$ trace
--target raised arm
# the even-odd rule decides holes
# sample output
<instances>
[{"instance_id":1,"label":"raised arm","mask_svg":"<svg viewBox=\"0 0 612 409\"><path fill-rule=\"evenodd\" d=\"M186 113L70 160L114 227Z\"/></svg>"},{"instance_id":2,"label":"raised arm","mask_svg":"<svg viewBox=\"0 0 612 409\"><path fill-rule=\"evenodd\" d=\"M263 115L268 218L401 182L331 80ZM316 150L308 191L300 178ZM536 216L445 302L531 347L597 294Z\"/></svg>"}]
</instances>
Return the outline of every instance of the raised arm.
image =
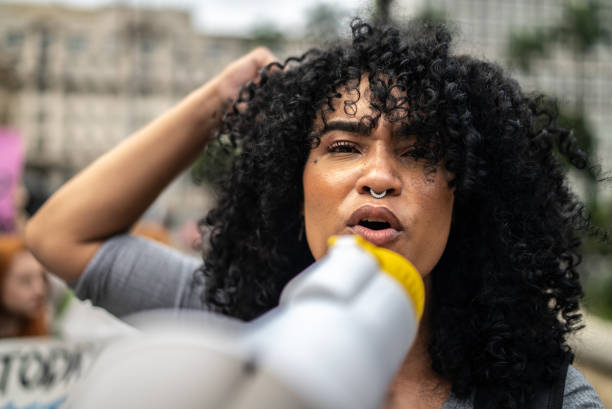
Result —
<instances>
[{"instance_id":1,"label":"raised arm","mask_svg":"<svg viewBox=\"0 0 612 409\"><path fill-rule=\"evenodd\" d=\"M77 279L105 239L118 233L128 230L170 182L196 159L214 132L217 123L213 116L215 112L222 111L227 102L235 97L243 84L250 80L255 80L259 69L276 59L266 48L258 48L233 63L212 80L193 92L170 110L99 158L58 190L33 217L27 225L25 233L27 245L35 255L47 268L68 281L73 281Z\"/></svg>"}]
</instances>

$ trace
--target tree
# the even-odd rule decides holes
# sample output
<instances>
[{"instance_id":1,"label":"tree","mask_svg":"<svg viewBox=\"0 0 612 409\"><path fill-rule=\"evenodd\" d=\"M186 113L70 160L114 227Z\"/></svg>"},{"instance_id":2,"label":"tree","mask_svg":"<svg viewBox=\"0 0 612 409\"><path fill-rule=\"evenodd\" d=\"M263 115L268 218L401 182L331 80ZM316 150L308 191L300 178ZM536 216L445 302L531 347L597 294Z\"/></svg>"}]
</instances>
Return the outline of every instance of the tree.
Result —
<instances>
[{"instance_id":1,"label":"tree","mask_svg":"<svg viewBox=\"0 0 612 409\"><path fill-rule=\"evenodd\" d=\"M511 61L524 71L529 72L535 59L547 56L552 46L562 44L569 49L572 56L575 78L575 103L568 107L561 107L559 122L564 126L572 129L580 146L587 154L592 164L596 150L596 138L587 120L584 103L586 88L584 82L587 58L598 44L610 44L611 38L608 24L603 22L600 3L596 0L576 0L565 3L562 20L556 25L548 28L538 28L530 33L517 33L511 36L508 52ZM584 238L585 265L591 263L593 272L603 273L603 279L592 276L586 284L586 306L593 312L605 318L612 319L612 279L604 274L607 268L597 261L603 256L603 260L608 259L611 241L608 233L612 227L612 212L610 206L600 205L598 196L597 185L598 172L588 169L586 181L586 200L594 230Z\"/></svg>"},{"instance_id":2,"label":"tree","mask_svg":"<svg viewBox=\"0 0 612 409\"><path fill-rule=\"evenodd\" d=\"M373 19L376 24L386 24L390 22L390 7L394 0L375 0L374 8Z\"/></svg>"},{"instance_id":3,"label":"tree","mask_svg":"<svg viewBox=\"0 0 612 409\"><path fill-rule=\"evenodd\" d=\"M267 47L276 54L280 54L281 49L285 42L285 36L277 27L274 22L264 21L256 24L250 28L248 37L245 41L248 48L252 48L255 46L263 45Z\"/></svg>"},{"instance_id":4,"label":"tree","mask_svg":"<svg viewBox=\"0 0 612 409\"><path fill-rule=\"evenodd\" d=\"M324 3L320 3L306 10L306 37L313 41L314 43L327 42L331 41L340 37L340 32L343 27L339 22L348 16L347 11L337 6Z\"/></svg>"},{"instance_id":5,"label":"tree","mask_svg":"<svg viewBox=\"0 0 612 409\"><path fill-rule=\"evenodd\" d=\"M446 13L442 10L435 8L428 4L425 8L424 8L414 17L418 20L434 23L445 23L447 20Z\"/></svg>"},{"instance_id":6,"label":"tree","mask_svg":"<svg viewBox=\"0 0 612 409\"><path fill-rule=\"evenodd\" d=\"M584 81L586 70L586 63L588 56L598 44L611 44L611 38L609 24L604 21L599 0L575 0L565 2L562 20L552 27L544 28L540 27L530 32L515 33L511 35L508 51L510 61L526 72L530 72L533 62L537 59L547 56L553 46L561 44L569 48L572 57L576 81L574 107L562 107L561 118L564 125L570 127L574 126L574 132L581 146L589 156L592 164L596 150L596 139L592 132L585 114L584 100L586 91ZM598 205L598 198L596 182L597 176L593 169L589 169L587 187L587 204L593 209Z\"/></svg>"}]
</instances>

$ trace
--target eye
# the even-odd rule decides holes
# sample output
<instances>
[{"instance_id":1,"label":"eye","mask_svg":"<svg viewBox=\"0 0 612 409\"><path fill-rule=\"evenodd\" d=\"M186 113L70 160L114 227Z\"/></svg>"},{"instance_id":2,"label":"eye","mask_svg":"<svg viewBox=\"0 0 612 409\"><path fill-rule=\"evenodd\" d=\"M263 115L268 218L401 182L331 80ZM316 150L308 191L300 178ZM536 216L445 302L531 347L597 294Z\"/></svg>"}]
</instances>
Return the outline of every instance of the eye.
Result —
<instances>
[{"instance_id":1,"label":"eye","mask_svg":"<svg viewBox=\"0 0 612 409\"><path fill-rule=\"evenodd\" d=\"M347 141L337 141L329 145L327 149L329 153L359 153L358 147L355 143Z\"/></svg>"},{"instance_id":2,"label":"eye","mask_svg":"<svg viewBox=\"0 0 612 409\"><path fill-rule=\"evenodd\" d=\"M433 150L427 146L419 145L413 145L402 151L404 152L400 155L404 158L408 158L416 160L423 159L431 159L434 154Z\"/></svg>"},{"instance_id":3,"label":"eye","mask_svg":"<svg viewBox=\"0 0 612 409\"><path fill-rule=\"evenodd\" d=\"M401 155L404 158L410 158L417 159L422 158L424 154L423 149L419 149L416 145L412 145L405 149Z\"/></svg>"}]
</instances>

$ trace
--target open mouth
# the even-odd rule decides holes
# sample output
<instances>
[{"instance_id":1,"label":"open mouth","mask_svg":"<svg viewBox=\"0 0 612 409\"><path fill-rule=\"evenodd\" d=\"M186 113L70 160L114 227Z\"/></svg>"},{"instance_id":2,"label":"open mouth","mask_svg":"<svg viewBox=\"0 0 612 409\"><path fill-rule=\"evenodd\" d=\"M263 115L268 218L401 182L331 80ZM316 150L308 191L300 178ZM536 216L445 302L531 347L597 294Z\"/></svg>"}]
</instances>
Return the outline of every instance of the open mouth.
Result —
<instances>
[{"instance_id":1,"label":"open mouth","mask_svg":"<svg viewBox=\"0 0 612 409\"><path fill-rule=\"evenodd\" d=\"M368 205L364 205L355 211L347 221L347 225L351 234L358 234L375 245L382 246L390 244L402 234L403 227L398 219L392 211L384 207Z\"/></svg>"},{"instance_id":2,"label":"open mouth","mask_svg":"<svg viewBox=\"0 0 612 409\"><path fill-rule=\"evenodd\" d=\"M391 224L385 221L372 220L364 219L365 220L360 220L358 224L359 225L372 230L382 230L386 229L391 228Z\"/></svg>"}]
</instances>

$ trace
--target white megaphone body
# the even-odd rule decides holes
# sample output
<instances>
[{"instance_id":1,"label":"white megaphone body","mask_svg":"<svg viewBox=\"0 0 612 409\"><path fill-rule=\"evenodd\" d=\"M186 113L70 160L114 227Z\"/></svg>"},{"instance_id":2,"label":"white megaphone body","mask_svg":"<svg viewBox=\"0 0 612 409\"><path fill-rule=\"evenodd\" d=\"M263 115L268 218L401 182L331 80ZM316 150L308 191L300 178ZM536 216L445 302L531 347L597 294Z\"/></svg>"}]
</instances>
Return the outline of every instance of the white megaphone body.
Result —
<instances>
[{"instance_id":1,"label":"white megaphone body","mask_svg":"<svg viewBox=\"0 0 612 409\"><path fill-rule=\"evenodd\" d=\"M416 269L402 257L388 250L376 247L357 236L342 236L334 239L327 255L293 279L283 290L280 305L252 322L244 323L208 313L181 315L170 313L141 327L141 333L119 341L102 353L83 382L68 401L67 408L82 409L168 409L271 409L375 409L384 404L387 389L415 338L424 303L423 283Z\"/></svg>"}]
</instances>

